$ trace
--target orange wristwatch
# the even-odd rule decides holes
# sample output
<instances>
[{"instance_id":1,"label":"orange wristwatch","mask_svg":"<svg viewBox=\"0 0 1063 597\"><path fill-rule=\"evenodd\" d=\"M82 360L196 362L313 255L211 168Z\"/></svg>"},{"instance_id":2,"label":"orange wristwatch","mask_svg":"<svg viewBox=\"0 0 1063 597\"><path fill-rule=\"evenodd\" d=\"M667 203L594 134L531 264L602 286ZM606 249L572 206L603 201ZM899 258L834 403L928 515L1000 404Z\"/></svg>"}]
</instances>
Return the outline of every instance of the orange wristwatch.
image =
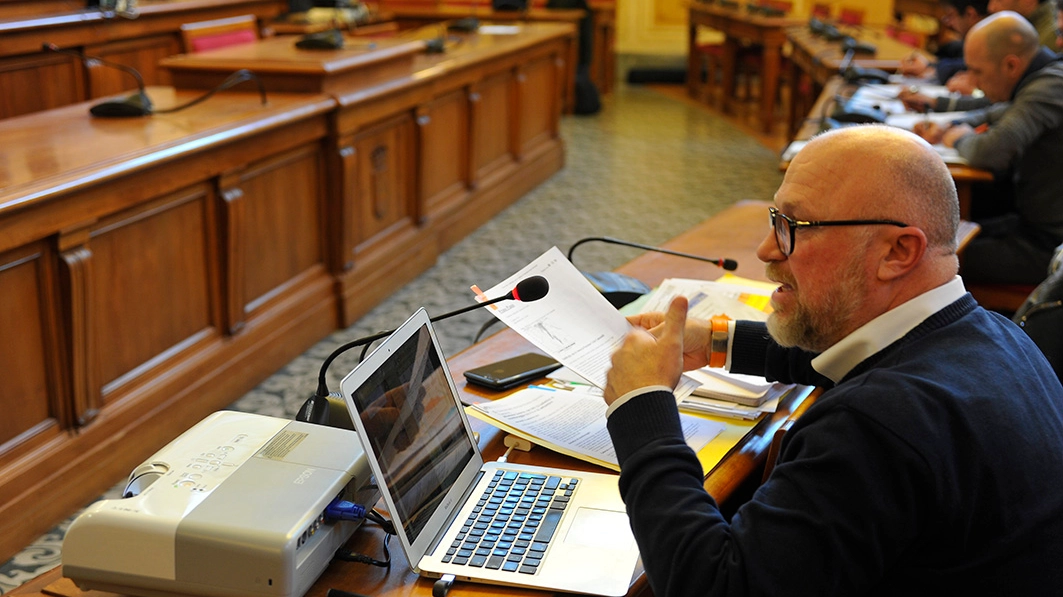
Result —
<instances>
[{"instance_id":1,"label":"orange wristwatch","mask_svg":"<svg viewBox=\"0 0 1063 597\"><path fill-rule=\"evenodd\" d=\"M709 362L709 366L715 368L721 368L725 366L727 357L728 335L728 331L730 318L722 314L711 317L711 336Z\"/></svg>"}]
</instances>

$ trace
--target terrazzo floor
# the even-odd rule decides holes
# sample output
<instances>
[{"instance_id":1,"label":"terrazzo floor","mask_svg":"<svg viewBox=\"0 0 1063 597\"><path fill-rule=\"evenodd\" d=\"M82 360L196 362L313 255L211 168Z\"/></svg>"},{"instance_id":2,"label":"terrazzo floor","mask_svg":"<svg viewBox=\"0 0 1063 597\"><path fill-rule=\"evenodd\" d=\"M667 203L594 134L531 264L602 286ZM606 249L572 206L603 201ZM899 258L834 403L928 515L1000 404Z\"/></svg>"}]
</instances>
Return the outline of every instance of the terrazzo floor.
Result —
<instances>
[{"instance_id":1,"label":"terrazzo floor","mask_svg":"<svg viewBox=\"0 0 1063 597\"><path fill-rule=\"evenodd\" d=\"M737 125L672 93L623 83L603 101L603 109L598 115L565 117L561 123L566 146L566 168L442 255L436 265L399 291L351 327L331 334L231 405L232 409L292 418L316 385L317 367L335 346L363 335L395 327L422 305L434 315L470 304L468 286L490 287L554 245L566 252L577 240L589 236L610 236L647 244L661 243L740 199L769 199L781 181L776 150L768 148ZM63 536L73 518L62 522L0 567L0 595L59 564ZM473 312L436 325L446 355L452 355L471 344L478 330L492 316L483 312ZM640 251L596 243L581 246L572 259L580 269L591 271L612 269L638 255ZM353 367L357 354L335 361L329 376L329 387L337 387L342 376ZM116 479L117 485L102 498L118 498L125 481Z\"/></svg>"}]
</instances>

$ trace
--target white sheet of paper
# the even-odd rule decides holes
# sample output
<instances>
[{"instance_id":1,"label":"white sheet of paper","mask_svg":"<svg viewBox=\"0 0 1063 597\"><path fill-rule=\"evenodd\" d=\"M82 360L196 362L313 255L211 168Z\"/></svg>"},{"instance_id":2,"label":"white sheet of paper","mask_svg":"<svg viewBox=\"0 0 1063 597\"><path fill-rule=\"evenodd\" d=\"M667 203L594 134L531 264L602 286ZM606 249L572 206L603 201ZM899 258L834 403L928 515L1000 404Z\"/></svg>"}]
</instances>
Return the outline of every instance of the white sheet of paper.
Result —
<instances>
[{"instance_id":1,"label":"white sheet of paper","mask_svg":"<svg viewBox=\"0 0 1063 597\"><path fill-rule=\"evenodd\" d=\"M651 294L648 301L641 307L640 312L666 311L673 298L677 296L685 296L688 300L688 317L708 319L717 314L725 314L733 319L764 321L769 317L767 313L741 301L740 297L744 294L754 294L762 296L771 296L771 291L761 289L702 280L670 278L663 281Z\"/></svg>"},{"instance_id":2,"label":"white sheet of paper","mask_svg":"<svg viewBox=\"0 0 1063 597\"><path fill-rule=\"evenodd\" d=\"M530 387L501 399L476 405L472 407L505 424L567 450L585 454L602 461L617 464L617 458L606 425L606 405L600 397L580 392L570 392L534 387ZM684 437L691 448L696 452L702 448L725 427L721 423L681 414Z\"/></svg>"},{"instance_id":3,"label":"white sheet of paper","mask_svg":"<svg viewBox=\"0 0 1063 597\"><path fill-rule=\"evenodd\" d=\"M507 293L520 281L531 276L540 275L547 279L550 289L544 298L530 302L504 301L491 306L492 313L508 326L584 379L601 388L605 388L607 372L611 366L611 357L632 327L624 317L607 301L557 248L553 247L528 265L484 293L489 298ZM676 390L677 398L688 395L699 384L684 376Z\"/></svg>"}]
</instances>

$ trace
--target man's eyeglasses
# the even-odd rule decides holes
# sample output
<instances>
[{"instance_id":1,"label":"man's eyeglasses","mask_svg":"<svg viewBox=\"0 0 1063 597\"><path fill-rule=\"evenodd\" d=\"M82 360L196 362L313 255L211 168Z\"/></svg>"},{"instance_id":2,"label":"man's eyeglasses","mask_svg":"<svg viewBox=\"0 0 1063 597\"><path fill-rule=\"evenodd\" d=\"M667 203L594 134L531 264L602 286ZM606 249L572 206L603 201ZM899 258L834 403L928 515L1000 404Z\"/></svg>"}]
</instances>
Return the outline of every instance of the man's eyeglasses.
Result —
<instances>
[{"instance_id":1,"label":"man's eyeglasses","mask_svg":"<svg viewBox=\"0 0 1063 597\"><path fill-rule=\"evenodd\" d=\"M803 221L799 221L779 212L776 207L769 207L770 223L774 233L778 248L784 255L788 256L793 253L795 242L795 233L798 228L809 227L836 226L876 225L891 225L901 227L908 227L908 224L892 220L881 220L877 219L859 220Z\"/></svg>"}]
</instances>

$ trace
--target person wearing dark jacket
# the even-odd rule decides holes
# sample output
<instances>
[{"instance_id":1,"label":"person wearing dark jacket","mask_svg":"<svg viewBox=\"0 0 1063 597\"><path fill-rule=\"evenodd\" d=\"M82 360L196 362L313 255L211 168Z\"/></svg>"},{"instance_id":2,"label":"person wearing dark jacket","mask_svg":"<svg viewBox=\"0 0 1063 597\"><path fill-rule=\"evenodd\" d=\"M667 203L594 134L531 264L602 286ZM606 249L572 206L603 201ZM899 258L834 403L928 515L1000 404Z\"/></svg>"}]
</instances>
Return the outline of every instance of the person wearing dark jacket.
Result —
<instances>
[{"instance_id":1,"label":"person wearing dark jacket","mask_svg":"<svg viewBox=\"0 0 1063 597\"><path fill-rule=\"evenodd\" d=\"M1046 277L1048 264L1056 246L1063 242L1063 179L1056 169L1063 160L1063 63L1056 54L1041 46L1035 30L1022 16L1012 12L1001 12L986 18L972 28L965 41L965 57L970 71L987 97L996 103L987 108L971 112L951 126L921 125L915 131L929 141L956 148L972 167L985 169L1010 178L1014 201L1014 211L988 221L979 221L983 232L965 249L962 276L972 282L1000 284L1038 284Z\"/></svg>"},{"instance_id":2,"label":"person wearing dark jacket","mask_svg":"<svg viewBox=\"0 0 1063 597\"><path fill-rule=\"evenodd\" d=\"M883 126L842 128L813 138L794 158L770 210L771 231L757 249L769 279L779 283L767 323L686 320L686 299L677 298L666 313L632 316L634 328L613 356L605 393L608 427L620 464L620 488L653 592L657 597L769 595L803 596L906 595L1063 595L1063 491L1063 387L1039 350L1014 323L977 305L956 274L957 196L947 168L931 146L909 132ZM693 451L685 444L672 391L682 371L711 364L780 381L820 385L825 391L785 435L776 467L754 495L727 521L703 486L703 472Z\"/></svg>"}]
</instances>

